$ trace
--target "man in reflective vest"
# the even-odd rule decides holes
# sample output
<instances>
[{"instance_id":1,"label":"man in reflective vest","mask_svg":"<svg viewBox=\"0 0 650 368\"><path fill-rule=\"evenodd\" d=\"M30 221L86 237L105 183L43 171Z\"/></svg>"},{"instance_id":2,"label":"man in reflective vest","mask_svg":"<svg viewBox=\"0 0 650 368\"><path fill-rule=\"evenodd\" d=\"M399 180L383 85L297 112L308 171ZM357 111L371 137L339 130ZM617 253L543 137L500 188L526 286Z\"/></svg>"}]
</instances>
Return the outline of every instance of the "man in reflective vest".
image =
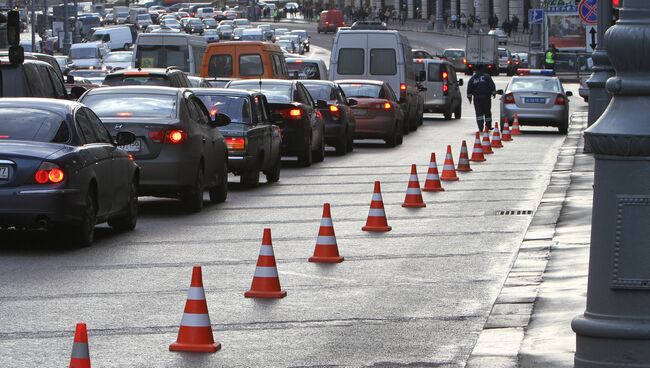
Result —
<instances>
[{"instance_id":1,"label":"man in reflective vest","mask_svg":"<svg viewBox=\"0 0 650 368\"><path fill-rule=\"evenodd\" d=\"M545 69L550 69L554 70L555 68L555 60L556 54L558 50L555 48L554 44L551 44L545 53Z\"/></svg>"}]
</instances>

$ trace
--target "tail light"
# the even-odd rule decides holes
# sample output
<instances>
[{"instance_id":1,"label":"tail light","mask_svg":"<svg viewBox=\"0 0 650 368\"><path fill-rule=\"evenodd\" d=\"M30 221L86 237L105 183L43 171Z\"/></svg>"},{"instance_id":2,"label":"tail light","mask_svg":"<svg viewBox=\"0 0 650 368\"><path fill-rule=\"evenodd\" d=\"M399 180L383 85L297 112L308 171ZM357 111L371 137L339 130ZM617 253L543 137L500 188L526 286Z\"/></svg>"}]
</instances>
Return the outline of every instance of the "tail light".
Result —
<instances>
[{"instance_id":1,"label":"tail light","mask_svg":"<svg viewBox=\"0 0 650 368\"><path fill-rule=\"evenodd\" d=\"M302 112L300 109L294 108L296 109L290 109L288 114L289 118L294 119L300 119L302 116Z\"/></svg>"},{"instance_id":2,"label":"tail light","mask_svg":"<svg viewBox=\"0 0 650 368\"><path fill-rule=\"evenodd\" d=\"M392 109L392 104L389 102L385 102L383 105L383 109L388 110Z\"/></svg>"},{"instance_id":3,"label":"tail light","mask_svg":"<svg viewBox=\"0 0 650 368\"><path fill-rule=\"evenodd\" d=\"M467 65L467 59L465 58L463 58L463 64Z\"/></svg>"},{"instance_id":4,"label":"tail light","mask_svg":"<svg viewBox=\"0 0 650 368\"><path fill-rule=\"evenodd\" d=\"M50 183L53 184L57 184L63 182L65 178L65 175L62 169L57 165L52 163L47 162L43 162L39 167L34 176L34 180L39 184L46 184Z\"/></svg>"},{"instance_id":5,"label":"tail light","mask_svg":"<svg viewBox=\"0 0 650 368\"><path fill-rule=\"evenodd\" d=\"M185 133L181 130L172 130L167 134L166 141L168 141L168 143L174 144L178 144L184 141L185 137L186 137Z\"/></svg>"},{"instance_id":6,"label":"tail light","mask_svg":"<svg viewBox=\"0 0 650 368\"><path fill-rule=\"evenodd\" d=\"M511 60L507 60L507 64L511 64Z\"/></svg>"},{"instance_id":7,"label":"tail light","mask_svg":"<svg viewBox=\"0 0 650 368\"><path fill-rule=\"evenodd\" d=\"M442 89L443 93L446 95L448 92L449 88L447 84L443 84Z\"/></svg>"},{"instance_id":8,"label":"tail light","mask_svg":"<svg viewBox=\"0 0 650 368\"><path fill-rule=\"evenodd\" d=\"M228 150L235 151L244 151L246 148L246 139L242 137L232 137L230 138L226 138L225 140Z\"/></svg>"},{"instance_id":9,"label":"tail light","mask_svg":"<svg viewBox=\"0 0 650 368\"><path fill-rule=\"evenodd\" d=\"M513 104L517 103L515 101L514 95L511 93L509 93L504 96L504 104Z\"/></svg>"},{"instance_id":10,"label":"tail light","mask_svg":"<svg viewBox=\"0 0 650 368\"><path fill-rule=\"evenodd\" d=\"M442 88L443 94L444 95L446 96L448 93L449 88L448 85L448 79L449 75L447 71L442 71L441 73L441 77L443 84Z\"/></svg>"},{"instance_id":11,"label":"tail light","mask_svg":"<svg viewBox=\"0 0 650 368\"><path fill-rule=\"evenodd\" d=\"M153 131L148 134L150 140L156 143L181 144L186 138L186 134L184 131L176 129L177 130L161 131Z\"/></svg>"},{"instance_id":12,"label":"tail light","mask_svg":"<svg viewBox=\"0 0 650 368\"><path fill-rule=\"evenodd\" d=\"M329 105L329 109L330 113L331 116L336 119L340 118L340 109L338 106L334 105Z\"/></svg>"},{"instance_id":13,"label":"tail light","mask_svg":"<svg viewBox=\"0 0 650 368\"><path fill-rule=\"evenodd\" d=\"M566 99L563 95L559 94L558 94L555 100L555 105L566 105Z\"/></svg>"}]
</instances>

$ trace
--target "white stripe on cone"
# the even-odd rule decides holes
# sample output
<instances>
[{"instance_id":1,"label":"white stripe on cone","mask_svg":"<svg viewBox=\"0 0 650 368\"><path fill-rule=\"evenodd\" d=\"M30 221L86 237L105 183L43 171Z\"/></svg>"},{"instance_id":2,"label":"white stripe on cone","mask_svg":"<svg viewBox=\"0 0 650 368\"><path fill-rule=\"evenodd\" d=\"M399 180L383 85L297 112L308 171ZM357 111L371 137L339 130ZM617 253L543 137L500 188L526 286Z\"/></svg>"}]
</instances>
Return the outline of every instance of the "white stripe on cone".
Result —
<instances>
[{"instance_id":1,"label":"white stripe on cone","mask_svg":"<svg viewBox=\"0 0 650 368\"><path fill-rule=\"evenodd\" d=\"M417 175L410 175L409 181L413 181L417 182L418 180L418 179Z\"/></svg>"},{"instance_id":2,"label":"white stripe on cone","mask_svg":"<svg viewBox=\"0 0 650 368\"><path fill-rule=\"evenodd\" d=\"M274 256L274 254L272 246L266 245L262 245L260 249L260 253L258 253L262 256Z\"/></svg>"},{"instance_id":3,"label":"white stripe on cone","mask_svg":"<svg viewBox=\"0 0 650 368\"><path fill-rule=\"evenodd\" d=\"M205 296L204 289L201 287L190 287L188 290L187 300L205 300Z\"/></svg>"},{"instance_id":4,"label":"white stripe on cone","mask_svg":"<svg viewBox=\"0 0 650 368\"><path fill-rule=\"evenodd\" d=\"M382 201L382 197L380 193L374 193L372 197L372 201Z\"/></svg>"},{"instance_id":5,"label":"white stripe on cone","mask_svg":"<svg viewBox=\"0 0 650 368\"><path fill-rule=\"evenodd\" d=\"M426 178L428 180L439 180L439 175L435 174L428 174Z\"/></svg>"},{"instance_id":6,"label":"white stripe on cone","mask_svg":"<svg viewBox=\"0 0 650 368\"><path fill-rule=\"evenodd\" d=\"M455 169L453 165L449 164L445 164L443 168L445 170L453 170Z\"/></svg>"},{"instance_id":7,"label":"white stripe on cone","mask_svg":"<svg viewBox=\"0 0 650 368\"><path fill-rule=\"evenodd\" d=\"M317 245L337 245L336 239L335 236L318 236L317 239Z\"/></svg>"},{"instance_id":8,"label":"white stripe on cone","mask_svg":"<svg viewBox=\"0 0 650 368\"><path fill-rule=\"evenodd\" d=\"M333 223L331 218L322 217L320 226L323 227L333 227Z\"/></svg>"},{"instance_id":9,"label":"white stripe on cone","mask_svg":"<svg viewBox=\"0 0 650 368\"><path fill-rule=\"evenodd\" d=\"M419 189L415 188L407 188L406 195L416 195L421 194L421 191Z\"/></svg>"},{"instance_id":10,"label":"white stripe on cone","mask_svg":"<svg viewBox=\"0 0 650 368\"><path fill-rule=\"evenodd\" d=\"M385 217L385 212L383 209L379 209L371 208L369 211L368 216L371 217Z\"/></svg>"},{"instance_id":11,"label":"white stripe on cone","mask_svg":"<svg viewBox=\"0 0 650 368\"><path fill-rule=\"evenodd\" d=\"M255 272L254 276L256 277L269 278L274 278L278 277L278 275L276 267L257 266Z\"/></svg>"},{"instance_id":12,"label":"white stripe on cone","mask_svg":"<svg viewBox=\"0 0 650 368\"><path fill-rule=\"evenodd\" d=\"M184 313L181 322L181 326L190 327L206 327L211 325L210 320L208 314L204 314Z\"/></svg>"}]
</instances>

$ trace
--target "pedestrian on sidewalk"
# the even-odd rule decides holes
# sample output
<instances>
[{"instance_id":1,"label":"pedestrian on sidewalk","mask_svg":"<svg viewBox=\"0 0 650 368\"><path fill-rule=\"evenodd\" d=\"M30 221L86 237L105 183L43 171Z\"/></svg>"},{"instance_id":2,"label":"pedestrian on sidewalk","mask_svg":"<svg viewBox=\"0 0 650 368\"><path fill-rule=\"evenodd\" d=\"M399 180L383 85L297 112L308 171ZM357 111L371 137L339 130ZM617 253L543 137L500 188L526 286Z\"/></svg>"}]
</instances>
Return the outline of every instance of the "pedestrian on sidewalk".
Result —
<instances>
[{"instance_id":1,"label":"pedestrian on sidewalk","mask_svg":"<svg viewBox=\"0 0 650 368\"><path fill-rule=\"evenodd\" d=\"M461 27L464 32L467 28L468 20L467 16L463 13L461 13L460 20Z\"/></svg>"},{"instance_id":2,"label":"pedestrian on sidewalk","mask_svg":"<svg viewBox=\"0 0 650 368\"><path fill-rule=\"evenodd\" d=\"M452 28L458 28L458 16L456 14L452 14L451 17L451 24Z\"/></svg>"},{"instance_id":3,"label":"pedestrian on sidewalk","mask_svg":"<svg viewBox=\"0 0 650 368\"><path fill-rule=\"evenodd\" d=\"M523 23L523 33L529 33L529 21L527 17L525 17Z\"/></svg>"},{"instance_id":4,"label":"pedestrian on sidewalk","mask_svg":"<svg viewBox=\"0 0 650 368\"><path fill-rule=\"evenodd\" d=\"M514 15L512 18L511 23L512 27L512 31L516 33L518 28L519 22L520 21L517 15Z\"/></svg>"},{"instance_id":5,"label":"pedestrian on sidewalk","mask_svg":"<svg viewBox=\"0 0 650 368\"><path fill-rule=\"evenodd\" d=\"M491 127L492 121L491 104L491 100L496 94L496 87L494 82L490 75L485 72L485 66L481 64L475 66L475 73L470 79L467 86L467 97L470 104L474 103L474 107L478 131L483 131L485 125L486 126Z\"/></svg>"}]
</instances>

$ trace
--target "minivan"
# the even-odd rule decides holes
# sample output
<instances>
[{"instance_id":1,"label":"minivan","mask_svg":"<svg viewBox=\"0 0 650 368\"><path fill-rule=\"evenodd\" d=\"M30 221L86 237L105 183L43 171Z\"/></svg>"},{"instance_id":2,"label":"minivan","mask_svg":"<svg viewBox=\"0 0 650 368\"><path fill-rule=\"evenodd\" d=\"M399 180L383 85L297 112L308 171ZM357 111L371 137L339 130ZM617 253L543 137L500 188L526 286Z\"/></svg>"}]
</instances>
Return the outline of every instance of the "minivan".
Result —
<instances>
[{"instance_id":1,"label":"minivan","mask_svg":"<svg viewBox=\"0 0 650 368\"><path fill-rule=\"evenodd\" d=\"M95 28L94 32L90 38L90 41L97 42L102 42L106 44L111 51L118 50L128 50L133 43L133 39L131 31L128 27L102 27L100 28Z\"/></svg>"},{"instance_id":2,"label":"minivan","mask_svg":"<svg viewBox=\"0 0 650 368\"><path fill-rule=\"evenodd\" d=\"M191 75L198 75L207 46L207 42L203 37L181 33L143 33L138 36L134 50L133 57L133 65L137 68L165 68L173 66Z\"/></svg>"},{"instance_id":3,"label":"minivan","mask_svg":"<svg viewBox=\"0 0 650 368\"><path fill-rule=\"evenodd\" d=\"M317 32L320 33L337 32L338 27L342 27L346 26L344 19L343 14L340 10L327 10L321 12L319 22L317 28Z\"/></svg>"},{"instance_id":4,"label":"minivan","mask_svg":"<svg viewBox=\"0 0 650 368\"><path fill-rule=\"evenodd\" d=\"M254 78L275 79L289 79L288 72L284 56L280 47L272 43L252 41L239 41L235 42L229 41L209 44L201 65L200 76L203 77L237 78L248 79Z\"/></svg>"},{"instance_id":5,"label":"minivan","mask_svg":"<svg viewBox=\"0 0 650 368\"><path fill-rule=\"evenodd\" d=\"M423 106L422 99L419 95L419 88L417 84L413 67L413 60L410 43L406 37L393 30L345 30L336 34L330 57L329 80L348 79L361 79L386 81L399 98L399 102L405 116L404 133L416 130L423 120Z\"/></svg>"},{"instance_id":6,"label":"minivan","mask_svg":"<svg viewBox=\"0 0 650 368\"><path fill-rule=\"evenodd\" d=\"M102 61L103 57L107 52L106 46L100 42L89 42L87 43L77 43L71 45L68 56L73 68L101 68Z\"/></svg>"},{"instance_id":7,"label":"minivan","mask_svg":"<svg viewBox=\"0 0 650 368\"><path fill-rule=\"evenodd\" d=\"M455 67L450 62L438 59L416 59L414 66L416 73L417 79L423 88L420 94L423 98L424 102L424 112L437 113L442 113L447 120L451 119L453 114L455 119L461 119L462 103L462 95L459 87L463 85L463 79L457 79Z\"/></svg>"}]
</instances>

